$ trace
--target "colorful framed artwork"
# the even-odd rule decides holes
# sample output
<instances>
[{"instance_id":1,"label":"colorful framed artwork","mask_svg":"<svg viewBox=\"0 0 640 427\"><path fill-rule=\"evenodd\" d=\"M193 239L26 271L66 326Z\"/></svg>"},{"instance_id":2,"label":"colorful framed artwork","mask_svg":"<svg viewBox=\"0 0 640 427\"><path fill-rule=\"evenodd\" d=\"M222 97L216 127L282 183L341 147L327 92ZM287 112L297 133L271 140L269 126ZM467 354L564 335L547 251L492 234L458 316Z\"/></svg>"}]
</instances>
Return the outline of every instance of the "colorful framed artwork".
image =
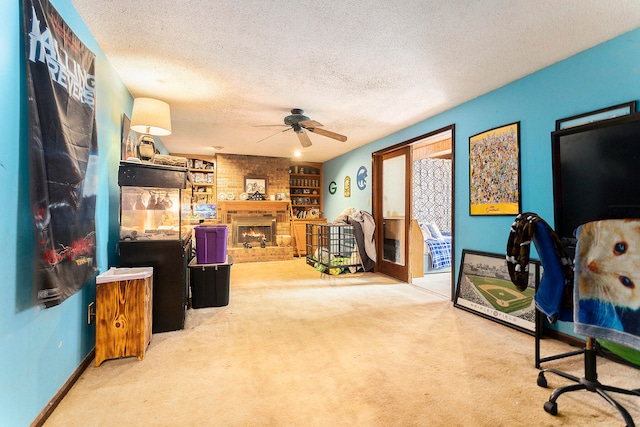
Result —
<instances>
[{"instance_id":1,"label":"colorful framed artwork","mask_svg":"<svg viewBox=\"0 0 640 427\"><path fill-rule=\"evenodd\" d=\"M566 129L583 125L603 120L611 119L630 114L636 112L636 101L632 101L626 103L620 104L605 108L562 119L556 120L556 131Z\"/></svg>"},{"instance_id":2,"label":"colorful framed artwork","mask_svg":"<svg viewBox=\"0 0 640 427\"><path fill-rule=\"evenodd\" d=\"M492 129L469 137L470 181L469 187L470 207L470 215L516 215L521 213L520 174L520 121Z\"/></svg>"},{"instance_id":3,"label":"colorful framed artwork","mask_svg":"<svg viewBox=\"0 0 640 427\"><path fill-rule=\"evenodd\" d=\"M530 260L528 287L523 292L519 291L511 281L504 255L468 250L463 250L454 302L454 306L529 334L534 336L536 328L536 313L534 297L540 274L540 263L536 260Z\"/></svg>"}]
</instances>

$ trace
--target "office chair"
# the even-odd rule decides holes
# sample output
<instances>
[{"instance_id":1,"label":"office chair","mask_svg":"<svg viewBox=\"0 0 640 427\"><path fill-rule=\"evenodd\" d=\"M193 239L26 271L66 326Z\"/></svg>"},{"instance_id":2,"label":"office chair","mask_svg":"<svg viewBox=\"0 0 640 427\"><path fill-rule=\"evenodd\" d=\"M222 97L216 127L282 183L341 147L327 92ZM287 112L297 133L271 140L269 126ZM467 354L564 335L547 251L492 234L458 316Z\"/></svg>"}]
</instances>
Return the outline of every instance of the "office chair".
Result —
<instances>
[{"instance_id":1,"label":"office chair","mask_svg":"<svg viewBox=\"0 0 640 427\"><path fill-rule=\"evenodd\" d=\"M558 237L547 223L535 213L527 212L517 216L512 226L507 245L507 265L512 282L519 288L526 285L525 273L523 267L528 261L530 243L534 242L543 270L543 275L537 288L535 298L536 308L546 316L550 323L561 320L574 322L574 332L584 335L586 339L584 350L547 358L549 360L580 354L584 355L584 377L580 378L556 369L542 369L538 375L537 386L547 388L546 373L553 373L575 383L554 390L543 408L551 415L558 415L558 398L564 393L581 390L597 393L618 410L629 427L635 426L630 413L607 392L640 396L640 389L629 390L602 384L598 380L596 359L597 353L596 337L640 349L640 337L624 331L623 322L619 314L628 314L613 305L611 301L600 302L592 298L595 293L588 290L594 288L593 272L605 269L603 261L586 256L590 247L607 244L604 239L598 237L598 230L602 227L616 227L608 221L629 221L616 220L597 221L583 225L576 232L578 243L576 250L575 269L562 248ZM613 248L607 252L624 252L628 244L627 240L614 239ZM640 231L640 220L635 221ZM640 247L640 237L637 243L631 241Z\"/></svg>"},{"instance_id":2,"label":"office chair","mask_svg":"<svg viewBox=\"0 0 640 427\"><path fill-rule=\"evenodd\" d=\"M575 383L554 389L543 409L551 415L557 415L558 411L557 399L565 393L580 390L585 390L596 393L602 397L620 413L628 427L636 426L628 411L611 396L609 392L629 395L640 396L640 389L626 389L603 384L598 381L596 357L597 353L596 339L604 339L637 349L640 348L639 330L632 333L625 331L625 317L626 309L620 308L620 301L613 301L609 298L598 297L597 286L598 278L611 268L611 257L623 255L630 246L640 245L640 240L636 242L619 236L612 238L603 238L602 230L618 227L622 224L633 220L605 220L591 222L579 227L576 231L577 242L574 266L573 295L573 312L574 332L586 336L584 352L584 376L579 378L573 375L553 369L544 369L539 373L537 381L538 386L547 388L546 373L554 373ZM554 273L559 261L554 255L555 251L550 250L548 231L536 225L534 241L544 270L543 274ZM615 277L620 281L618 285L623 287L631 285L625 275L626 271L618 271ZM564 278L557 276L543 285L550 286L554 281L556 286L563 286ZM598 245L607 249L602 251L591 250ZM640 220L635 220L636 226L640 228ZM544 281L541 281L538 293L541 289Z\"/></svg>"}]
</instances>

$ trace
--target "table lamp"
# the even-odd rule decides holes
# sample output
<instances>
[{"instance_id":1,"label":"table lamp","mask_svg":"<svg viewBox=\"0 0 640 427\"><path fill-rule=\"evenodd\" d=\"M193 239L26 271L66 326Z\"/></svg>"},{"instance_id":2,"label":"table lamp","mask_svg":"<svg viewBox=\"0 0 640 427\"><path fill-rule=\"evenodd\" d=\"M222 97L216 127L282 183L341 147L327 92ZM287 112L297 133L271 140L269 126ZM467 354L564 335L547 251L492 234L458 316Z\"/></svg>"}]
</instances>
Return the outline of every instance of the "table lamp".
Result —
<instances>
[{"instance_id":1,"label":"table lamp","mask_svg":"<svg viewBox=\"0 0 640 427\"><path fill-rule=\"evenodd\" d=\"M153 135L158 136L163 136L171 134L171 125L170 108L167 103L156 99L148 98L136 98L134 100L131 124L131 129L142 134L139 139L138 144L138 155L141 161L152 161L155 155L155 145Z\"/></svg>"}]
</instances>

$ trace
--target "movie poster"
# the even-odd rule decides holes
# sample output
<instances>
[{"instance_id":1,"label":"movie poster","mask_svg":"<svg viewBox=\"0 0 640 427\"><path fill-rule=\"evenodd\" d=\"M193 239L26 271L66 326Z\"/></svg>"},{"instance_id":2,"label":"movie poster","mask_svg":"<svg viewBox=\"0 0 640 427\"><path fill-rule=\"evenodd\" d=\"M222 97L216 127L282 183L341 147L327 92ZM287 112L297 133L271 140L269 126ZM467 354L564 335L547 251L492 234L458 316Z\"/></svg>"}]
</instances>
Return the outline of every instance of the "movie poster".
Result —
<instances>
[{"instance_id":1,"label":"movie poster","mask_svg":"<svg viewBox=\"0 0 640 427\"><path fill-rule=\"evenodd\" d=\"M49 307L59 304L78 290L96 273L95 256L95 210L97 183L97 141L95 121L95 55L85 47L69 28L48 0L22 0L25 45L28 106L28 149L30 180L30 201L35 235L34 284L37 294L37 303Z\"/></svg>"}]
</instances>

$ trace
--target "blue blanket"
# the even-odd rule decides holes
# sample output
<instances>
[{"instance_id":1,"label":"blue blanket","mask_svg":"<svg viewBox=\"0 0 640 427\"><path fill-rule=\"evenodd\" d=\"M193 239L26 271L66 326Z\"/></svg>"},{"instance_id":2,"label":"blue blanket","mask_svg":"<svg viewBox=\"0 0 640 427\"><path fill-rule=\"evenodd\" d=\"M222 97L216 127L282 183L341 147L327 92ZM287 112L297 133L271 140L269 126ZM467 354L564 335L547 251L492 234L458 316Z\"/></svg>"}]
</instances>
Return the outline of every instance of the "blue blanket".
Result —
<instances>
[{"instance_id":1,"label":"blue blanket","mask_svg":"<svg viewBox=\"0 0 640 427\"><path fill-rule=\"evenodd\" d=\"M440 239L427 239L425 241L429 248L430 256L431 254L432 269L438 269L451 266L452 259L451 248L451 236L445 236Z\"/></svg>"}]
</instances>

